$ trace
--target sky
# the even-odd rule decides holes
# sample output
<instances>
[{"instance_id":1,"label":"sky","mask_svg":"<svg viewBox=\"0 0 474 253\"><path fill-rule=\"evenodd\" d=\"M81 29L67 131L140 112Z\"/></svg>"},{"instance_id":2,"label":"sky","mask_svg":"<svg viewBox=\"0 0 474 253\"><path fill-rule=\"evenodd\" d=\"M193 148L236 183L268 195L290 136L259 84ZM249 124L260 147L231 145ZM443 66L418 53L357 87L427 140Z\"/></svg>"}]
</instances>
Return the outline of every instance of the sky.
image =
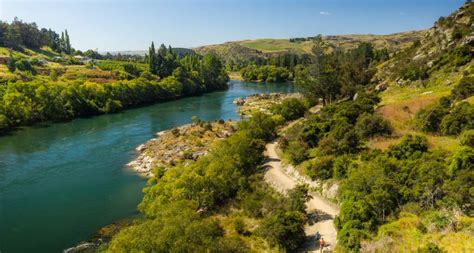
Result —
<instances>
[{"instance_id":1,"label":"sky","mask_svg":"<svg viewBox=\"0 0 474 253\"><path fill-rule=\"evenodd\" d=\"M239 0L92 0L0 0L0 20L11 22L15 16L27 22L36 22L40 28L50 28L58 32L68 29L73 48L82 50L91 49L102 51L137 50L146 50L152 41L175 47L193 47L230 41L263 38L284 38L313 36L318 34L329 35L370 33L371 34L384 34L429 28L441 16L447 16L461 6L466 0Z\"/></svg>"}]
</instances>

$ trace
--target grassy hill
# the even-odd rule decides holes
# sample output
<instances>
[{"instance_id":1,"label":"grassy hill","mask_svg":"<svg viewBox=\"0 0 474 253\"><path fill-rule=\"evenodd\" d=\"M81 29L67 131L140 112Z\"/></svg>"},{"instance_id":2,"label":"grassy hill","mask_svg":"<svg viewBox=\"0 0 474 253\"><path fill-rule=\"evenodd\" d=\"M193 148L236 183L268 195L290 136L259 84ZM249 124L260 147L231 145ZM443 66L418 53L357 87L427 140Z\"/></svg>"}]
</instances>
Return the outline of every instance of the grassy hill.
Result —
<instances>
[{"instance_id":1,"label":"grassy hill","mask_svg":"<svg viewBox=\"0 0 474 253\"><path fill-rule=\"evenodd\" d=\"M243 60L250 61L259 58L265 58L286 53L304 54L311 55L311 50L313 46L313 42L311 38L298 38L301 40L287 39L263 39L228 42L221 44L211 45L199 47L194 49L197 53L215 53L223 58L227 63L231 60ZM385 35L345 35L323 36L324 46L327 53L336 48L351 49L355 48L359 44L363 42L369 42L373 44L376 49L385 48L392 52L408 47L413 41L422 39L426 31L422 30Z\"/></svg>"},{"instance_id":2,"label":"grassy hill","mask_svg":"<svg viewBox=\"0 0 474 253\"><path fill-rule=\"evenodd\" d=\"M395 137L377 139L371 142L372 147L385 149L391 144L396 143L405 134L420 134L415 121L416 113L422 109L435 105L441 97L450 95L452 89L464 77L474 77L473 44L473 36L472 21L474 13L474 5L464 5L464 6L447 18L442 18L430 29L426 31L424 36L417 45L399 52L397 56L378 66L378 70L375 79L379 86L386 89L381 95L382 99L377 112L390 120L395 128ZM439 148L452 152L459 148L459 140L454 136L443 136L435 134L426 134L432 147ZM472 104L472 97L464 99Z\"/></svg>"}]
</instances>

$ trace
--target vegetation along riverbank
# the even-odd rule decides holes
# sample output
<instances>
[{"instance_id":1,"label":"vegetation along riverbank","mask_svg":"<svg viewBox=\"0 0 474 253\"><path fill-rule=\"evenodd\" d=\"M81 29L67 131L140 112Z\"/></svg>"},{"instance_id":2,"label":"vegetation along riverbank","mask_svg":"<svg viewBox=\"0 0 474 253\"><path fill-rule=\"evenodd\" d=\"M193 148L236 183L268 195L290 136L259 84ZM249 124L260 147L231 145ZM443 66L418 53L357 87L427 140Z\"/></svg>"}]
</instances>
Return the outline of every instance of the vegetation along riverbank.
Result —
<instances>
[{"instance_id":1,"label":"vegetation along riverbank","mask_svg":"<svg viewBox=\"0 0 474 253\"><path fill-rule=\"evenodd\" d=\"M2 100L0 104L0 132L6 132L16 127L48 121L61 121L78 117L117 112L130 107L178 98L226 88L229 79L220 60L213 54L203 56L195 54L180 55L170 47L161 46L156 50L153 43L145 57L136 56L102 55L92 50L82 52L73 48L66 30L60 37L55 31L38 28L35 23L28 23L16 19L10 23L2 22L0 25L6 36L0 37L0 58L2 63L0 67L0 96Z\"/></svg>"},{"instance_id":2,"label":"vegetation along riverbank","mask_svg":"<svg viewBox=\"0 0 474 253\"><path fill-rule=\"evenodd\" d=\"M158 132L154 138L137 147L137 157L127 165L147 180L130 173L145 186L135 217L103 227L91 241L69 248L67 252L422 252L474 252L474 3L467 1L448 17L440 17L430 29L387 35L347 35L237 41L185 50L180 50L162 45L156 50L153 41L145 55L100 54L92 50L81 52L73 48L67 31L61 34L15 19L10 23L0 22L0 132L6 132L16 127L47 121L60 121L77 117L116 112L134 106L225 89L230 77L250 82L246 92L208 94L206 102L182 100L189 106L164 112L170 114L191 114L189 108L218 108L219 113L204 115L209 122L195 116L189 121L173 118L167 124L149 123L142 118L114 133L115 137L144 125L150 129L134 146ZM295 84L299 93L278 93L260 94L257 85L281 87ZM241 121L224 121L223 111L236 109L232 103L239 107L230 114ZM120 199L130 193L127 187L114 192ZM149 113L147 117L161 118L161 114ZM128 162L133 148L126 147ZM329 17L332 13L320 11L321 16ZM117 176L117 168L107 177Z\"/></svg>"},{"instance_id":3,"label":"vegetation along riverbank","mask_svg":"<svg viewBox=\"0 0 474 253\"><path fill-rule=\"evenodd\" d=\"M467 3L451 16L439 20L420 41L414 40L412 45L392 54L384 53L367 43L362 43L353 49L317 54L313 62L295 71L295 83L301 87L304 98L288 98L269 106L265 113L256 110L252 116L238 123L235 134L222 140L206 155L187 165L178 165L169 169L150 184L145 190L145 196L139 208L147 218L120 232L106 248L110 251L138 249L149 251L153 249L176 250L276 251L281 250L292 251L300 249L318 250L311 225L306 223L315 217L317 230L329 241L326 250L345 252L350 251L418 251L433 250L453 252L474 250L472 207L473 153L470 140L473 126L472 94L472 41L468 36L472 31L473 4ZM339 207L333 210L321 203L312 206L310 200L319 193L326 193ZM267 147L268 161L263 155L265 144L276 139L282 155L275 155L274 142ZM324 52L324 40L317 37L312 52ZM292 176L282 167L279 160L294 167ZM307 110L317 103L324 105L318 110ZM176 218L176 209L181 209L179 221ZM237 104L245 104L246 100L238 100ZM274 190L270 186L284 185ZM319 209L312 217L311 210ZM319 185L333 185L325 189ZM193 236L198 229L199 238Z\"/></svg>"}]
</instances>

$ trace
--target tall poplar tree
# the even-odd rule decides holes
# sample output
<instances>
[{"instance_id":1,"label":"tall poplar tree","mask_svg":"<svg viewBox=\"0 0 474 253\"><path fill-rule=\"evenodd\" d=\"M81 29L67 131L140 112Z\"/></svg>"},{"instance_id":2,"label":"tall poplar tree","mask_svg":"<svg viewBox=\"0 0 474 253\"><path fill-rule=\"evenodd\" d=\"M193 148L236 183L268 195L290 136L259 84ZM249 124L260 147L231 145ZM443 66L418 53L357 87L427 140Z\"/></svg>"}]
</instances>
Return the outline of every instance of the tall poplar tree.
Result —
<instances>
[{"instance_id":1,"label":"tall poplar tree","mask_svg":"<svg viewBox=\"0 0 474 253\"><path fill-rule=\"evenodd\" d=\"M154 43L153 41L149 49L148 60L149 58L149 70L151 73L156 75L158 71L157 60L157 59Z\"/></svg>"},{"instance_id":2,"label":"tall poplar tree","mask_svg":"<svg viewBox=\"0 0 474 253\"><path fill-rule=\"evenodd\" d=\"M72 48L70 43L70 39L66 28L65 33L65 50L67 54L71 54L72 52Z\"/></svg>"}]
</instances>

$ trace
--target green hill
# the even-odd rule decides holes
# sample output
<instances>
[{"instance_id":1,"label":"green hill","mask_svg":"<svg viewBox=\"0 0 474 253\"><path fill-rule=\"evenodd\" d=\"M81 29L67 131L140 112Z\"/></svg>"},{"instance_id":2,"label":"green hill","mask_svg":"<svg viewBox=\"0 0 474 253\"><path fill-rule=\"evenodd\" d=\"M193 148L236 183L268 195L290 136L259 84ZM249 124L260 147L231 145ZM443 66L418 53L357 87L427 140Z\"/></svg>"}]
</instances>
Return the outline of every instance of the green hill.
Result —
<instances>
[{"instance_id":1,"label":"green hill","mask_svg":"<svg viewBox=\"0 0 474 253\"><path fill-rule=\"evenodd\" d=\"M292 53L300 55L311 55L313 44L312 38L296 38L294 39L263 39L228 42L221 44L204 46L193 49L199 53L214 53L222 57L225 62L238 61L254 61L260 58L266 58L287 53ZM330 52L336 48L349 49L356 48L358 44L365 42L372 43L376 49L380 49L385 48L392 52L408 47L413 41L421 39L426 31L416 31L399 33L387 35L345 35L323 36L324 46L326 52Z\"/></svg>"}]
</instances>

